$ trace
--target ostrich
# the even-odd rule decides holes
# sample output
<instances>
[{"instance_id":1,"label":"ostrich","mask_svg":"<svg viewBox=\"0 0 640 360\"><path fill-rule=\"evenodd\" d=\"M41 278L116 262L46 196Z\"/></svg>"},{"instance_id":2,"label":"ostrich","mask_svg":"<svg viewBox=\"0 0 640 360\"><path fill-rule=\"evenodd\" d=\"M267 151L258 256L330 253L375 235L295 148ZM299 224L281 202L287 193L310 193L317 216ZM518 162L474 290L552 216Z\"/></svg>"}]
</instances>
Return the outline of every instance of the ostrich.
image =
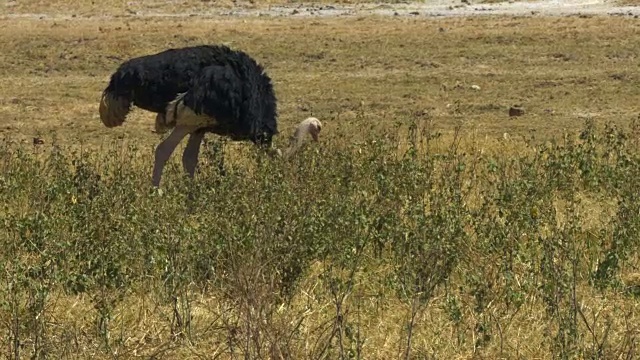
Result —
<instances>
[{"instance_id":1,"label":"ostrich","mask_svg":"<svg viewBox=\"0 0 640 360\"><path fill-rule=\"evenodd\" d=\"M224 64L231 52L227 47L202 45L175 49L170 49L154 54L133 58L121 64L111 76L109 84L103 92L99 108L100 117L104 125L109 128L122 125L133 105L145 110L157 113L157 121L164 118L168 103L175 99L178 94L187 91L192 80L203 69L208 66L218 64Z\"/></svg>"},{"instance_id":2,"label":"ostrich","mask_svg":"<svg viewBox=\"0 0 640 360\"><path fill-rule=\"evenodd\" d=\"M276 101L271 80L260 65L246 53L223 46L200 46L180 49L172 49L156 54L132 59L122 64L112 76L109 85L103 93L100 109L101 121L108 127L121 126L132 105L157 113L155 127L157 134L173 129L170 135L156 147L152 183L155 187L159 186L164 166L180 142L189 134L189 138L182 157L183 166L189 177L193 177L198 161L200 146L205 134L210 132L238 141L249 140L272 156L282 156L287 159L300 148L305 135L310 134L316 142L323 124L316 118L307 118L297 126L288 149L284 151L272 148L272 137L278 133Z\"/></svg>"}]
</instances>

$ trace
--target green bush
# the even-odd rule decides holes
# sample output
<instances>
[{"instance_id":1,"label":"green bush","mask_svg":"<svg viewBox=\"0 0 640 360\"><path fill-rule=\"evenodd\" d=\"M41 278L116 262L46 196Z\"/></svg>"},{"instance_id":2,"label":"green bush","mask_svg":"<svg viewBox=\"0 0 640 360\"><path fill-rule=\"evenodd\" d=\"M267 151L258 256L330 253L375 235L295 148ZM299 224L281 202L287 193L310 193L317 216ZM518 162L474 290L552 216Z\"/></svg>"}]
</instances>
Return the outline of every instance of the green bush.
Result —
<instances>
[{"instance_id":1,"label":"green bush","mask_svg":"<svg viewBox=\"0 0 640 360\"><path fill-rule=\"evenodd\" d=\"M503 334L495 315L515 314L539 298L544 304L551 353L558 357L603 356L608 341L585 316L579 304L584 285L600 293L620 289L622 271L635 264L640 225L640 204L636 183L640 170L637 144L630 140L635 130L623 130L608 124L602 132L589 122L580 135L545 144L523 143L519 153L481 152L472 145L460 144L460 135L447 144L435 133L412 126L407 140L386 135L351 144L338 136L305 149L289 163L270 160L251 150L243 161L228 161L218 140L204 146L200 170L194 182L184 177L177 161L166 168L162 195L152 190L148 181L151 159L134 148L101 151L57 146L32 148L6 142L0 149L0 197L1 201L0 264L4 279L0 285L0 346L16 356L26 352L37 358L84 351L50 324L54 316L48 311L59 296L87 296L94 308L95 327L86 337L100 340L100 351L110 354L127 347L123 331L113 321L114 311L139 294L171 310L163 314L174 343L203 341L204 335L193 327L193 305L199 296L215 296L227 309L220 314L218 333L227 351L253 358L275 353L288 357L366 358L365 292L379 301L398 301L407 305L406 323L398 324L404 335L401 356L408 358L429 352L414 341L421 314L439 303L456 329L460 347L474 338L474 349L484 349L512 334ZM332 305L325 322L313 324L296 301L308 290L303 286L309 279L319 281L313 296ZM589 213L609 209L611 215L595 225ZM300 336L303 327L318 327L314 340Z\"/></svg>"}]
</instances>

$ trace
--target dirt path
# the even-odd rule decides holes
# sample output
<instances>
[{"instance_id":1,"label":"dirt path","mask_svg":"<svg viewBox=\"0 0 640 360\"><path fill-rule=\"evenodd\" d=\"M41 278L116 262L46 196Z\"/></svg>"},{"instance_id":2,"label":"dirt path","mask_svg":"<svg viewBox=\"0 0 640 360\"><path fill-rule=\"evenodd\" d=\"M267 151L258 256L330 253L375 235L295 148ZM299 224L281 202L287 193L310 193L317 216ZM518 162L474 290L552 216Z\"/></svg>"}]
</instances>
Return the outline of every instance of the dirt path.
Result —
<instances>
[{"instance_id":1,"label":"dirt path","mask_svg":"<svg viewBox=\"0 0 640 360\"><path fill-rule=\"evenodd\" d=\"M332 4L307 5L301 4L269 6L254 8L240 6L229 9L214 8L182 9L176 12L152 10L131 11L121 15L106 14L102 15L74 15L62 13L12 13L10 5L5 5L4 14L0 14L0 19L19 18L58 19L90 19L115 17L120 18L160 18L165 17L176 18L197 16L201 18L214 17L254 17L258 16L303 18L308 17L359 16L374 15L385 16L428 17L462 17L496 15L529 16L608 15L640 17L640 6L618 6L614 0L557 0L535 1L515 1L490 4L479 4L448 0L429 0L428 3L384 4L358 4L354 5Z\"/></svg>"},{"instance_id":2,"label":"dirt path","mask_svg":"<svg viewBox=\"0 0 640 360\"><path fill-rule=\"evenodd\" d=\"M426 3L392 4L327 5L309 6L282 6L274 7L264 10L237 10L226 12L235 15L290 16L294 17L315 16L351 16L374 15L391 16L460 17L489 15L540 16L593 15L618 15L633 16L640 15L640 7L628 6L616 6L613 2L602 0L566 0L505 2L493 4L466 4L460 1L442 0L437 0Z\"/></svg>"}]
</instances>

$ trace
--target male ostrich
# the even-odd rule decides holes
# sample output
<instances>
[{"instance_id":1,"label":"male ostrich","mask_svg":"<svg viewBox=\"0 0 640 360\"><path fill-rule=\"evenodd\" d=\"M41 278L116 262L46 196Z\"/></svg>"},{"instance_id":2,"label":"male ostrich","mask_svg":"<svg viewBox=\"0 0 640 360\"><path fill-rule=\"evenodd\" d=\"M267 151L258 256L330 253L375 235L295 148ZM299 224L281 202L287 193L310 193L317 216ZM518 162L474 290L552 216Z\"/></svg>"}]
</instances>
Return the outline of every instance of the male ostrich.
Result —
<instances>
[{"instance_id":1,"label":"male ostrich","mask_svg":"<svg viewBox=\"0 0 640 360\"><path fill-rule=\"evenodd\" d=\"M223 63L228 56L229 49L221 46L197 46L175 49L170 49L154 54L134 58L122 63L112 75L109 83L103 94L99 109L102 122L109 128L122 125L132 105L158 114L158 118L163 118L166 111L167 104L174 99L180 93L187 91L192 80L202 69L208 66Z\"/></svg>"},{"instance_id":2,"label":"male ostrich","mask_svg":"<svg viewBox=\"0 0 640 360\"><path fill-rule=\"evenodd\" d=\"M278 133L276 101L271 80L260 65L247 54L224 46L199 46L179 49L171 49L155 54L132 59L122 64L112 76L109 84L103 93L100 109L100 116L106 127L121 126L132 105L157 113L155 125L156 132L161 133L173 128L171 134L156 148L152 182L155 187L159 186L164 166L177 146L186 135L190 135L182 159L184 168L190 177L194 175L201 143L206 132L210 132L227 137L235 141L250 141L274 155L281 155L282 151L272 148L272 137ZM322 125L317 118L307 118L298 125L289 148L285 151L284 156L289 157L299 148L306 134L310 134L316 142Z\"/></svg>"}]
</instances>

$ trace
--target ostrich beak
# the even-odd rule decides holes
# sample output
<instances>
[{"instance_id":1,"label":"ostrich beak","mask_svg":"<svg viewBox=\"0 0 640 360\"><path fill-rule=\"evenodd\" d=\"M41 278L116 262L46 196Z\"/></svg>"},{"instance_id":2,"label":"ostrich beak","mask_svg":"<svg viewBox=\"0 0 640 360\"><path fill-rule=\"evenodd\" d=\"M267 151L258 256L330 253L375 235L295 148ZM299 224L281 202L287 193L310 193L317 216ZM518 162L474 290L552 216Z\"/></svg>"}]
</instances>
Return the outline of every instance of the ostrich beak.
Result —
<instances>
[{"instance_id":1,"label":"ostrich beak","mask_svg":"<svg viewBox=\"0 0 640 360\"><path fill-rule=\"evenodd\" d=\"M315 142L318 142L319 134L321 130L321 126L319 125L317 125L313 127L310 132L312 137Z\"/></svg>"}]
</instances>

